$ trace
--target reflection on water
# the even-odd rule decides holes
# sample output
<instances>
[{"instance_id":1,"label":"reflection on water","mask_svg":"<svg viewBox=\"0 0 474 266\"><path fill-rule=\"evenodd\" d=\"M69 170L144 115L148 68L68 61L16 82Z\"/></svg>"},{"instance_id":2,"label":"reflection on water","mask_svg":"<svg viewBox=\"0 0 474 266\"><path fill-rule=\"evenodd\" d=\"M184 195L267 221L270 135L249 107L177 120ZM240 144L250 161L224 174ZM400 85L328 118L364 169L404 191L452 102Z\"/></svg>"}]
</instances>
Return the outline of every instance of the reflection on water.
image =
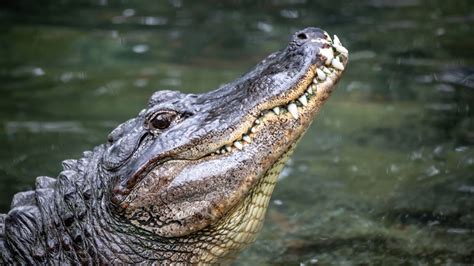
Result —
<instances>
[{"instance_id":1,"label":"reflection on water","mask_svg":"<svg viewBox=\"0 0 474 266\"><path fill-rule=\"evenodd\" d=\"M155 89L173 89L188 92L202 92L234 79L269 53L284 46L290 33L305 26L318 26L338 35L351 51L350 65L336 92L303 140L277 186L264 229L257 241L236 263L241 265L268 264L353 264L358 263L425 264L474 263L474 49L472 1L409 0L397 1L376 0L354 1L273 1L254 3L170 0L152 4L139 1L111 2L107 0L87 1L20 1L2 2L0 10L0 124L0 206L2 212L7 210L12 196L15 192L31 188L37 175L56 175L63 159L81 157L81 152L105 141L107 133L117 124L135 115Z\"/></svg>"}]
</instances>

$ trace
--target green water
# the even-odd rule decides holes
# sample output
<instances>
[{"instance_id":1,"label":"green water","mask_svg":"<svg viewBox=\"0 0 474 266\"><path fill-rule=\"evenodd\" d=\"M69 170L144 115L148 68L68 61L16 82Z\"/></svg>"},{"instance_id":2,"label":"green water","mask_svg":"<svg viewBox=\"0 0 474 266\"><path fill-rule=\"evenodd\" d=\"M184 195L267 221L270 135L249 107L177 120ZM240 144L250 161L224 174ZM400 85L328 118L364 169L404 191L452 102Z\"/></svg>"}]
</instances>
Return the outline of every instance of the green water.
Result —
<instances>
[{"instance_id":1,"label":"green water","mask_svg":"<svg viewBox=\"0 0 474 266\"><path fill-rule=\"evenodd\" d=\"M254 1L230 1L226 4L216 1L107 1L20 1L1 2L0 10L0 212L7 211L12 195L19 191L31 189L36 175L56 176L63 159L81 157L81 152L106 141L106 136L116 125L137 114L156 89L170 89L188 92L203 92L233 80L268 54L285 46L291 33L306 26L317 26L339 36L351 53L350 65L338 88L299 146L276 188L263 230L256 243L237 259L237 265L361 264L408 265L453 265L474 264L474 1L407 0L315 1L294 0Z\"/></svg>"}]
</instances>

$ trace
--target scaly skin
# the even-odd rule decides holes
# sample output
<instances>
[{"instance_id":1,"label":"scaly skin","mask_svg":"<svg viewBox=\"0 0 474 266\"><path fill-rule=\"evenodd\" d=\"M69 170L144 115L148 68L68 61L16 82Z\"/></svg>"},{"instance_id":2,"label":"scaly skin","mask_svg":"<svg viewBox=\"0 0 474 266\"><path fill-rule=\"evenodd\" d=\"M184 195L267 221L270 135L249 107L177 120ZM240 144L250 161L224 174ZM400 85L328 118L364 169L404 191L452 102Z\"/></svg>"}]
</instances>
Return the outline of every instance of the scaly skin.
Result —
<instances>
[{"instance_id":1,"label":"scaly skin","mask_svg":"<svg viewBox=\"0 0 474 266\"><path fill-rule=\"evenodd\" d=\"M15 194L9 214L0 215L0 244L3 263L40 264L116 263L209 264L230 260L255 239L262 225L266 209L278 176L297 143L329 96L347 64L348 53L336 37L332 41L325 32L316 28L309 28L296 32L287 48L270 55L244 76L211 92L195 95L169 91L158 91L152 96L148 105L138 116L117 127L109 136L109 141L84 154L83 159L63 161L64 170L56 178L37 177L36 190Z\"/></svg>"}]
</instances>

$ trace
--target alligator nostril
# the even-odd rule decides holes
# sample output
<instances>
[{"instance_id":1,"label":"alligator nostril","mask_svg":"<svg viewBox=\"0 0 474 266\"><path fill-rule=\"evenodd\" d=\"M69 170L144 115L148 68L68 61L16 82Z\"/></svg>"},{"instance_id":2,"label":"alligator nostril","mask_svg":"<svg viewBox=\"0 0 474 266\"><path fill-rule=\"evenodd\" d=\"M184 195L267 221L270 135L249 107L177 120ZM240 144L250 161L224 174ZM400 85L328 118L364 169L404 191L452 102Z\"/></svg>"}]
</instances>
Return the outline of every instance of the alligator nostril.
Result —
<instances>
[{"instance_id":1,"label":"alligator nostril","mask_svg":"<svg viewBox=\"0 0 474 266\"><path fill-rule=\"evenodd\" d=\"M298 38L304 40L308 38L306 34L304 33L299 33L297 36Z\"/></svg>"}]
</instances>

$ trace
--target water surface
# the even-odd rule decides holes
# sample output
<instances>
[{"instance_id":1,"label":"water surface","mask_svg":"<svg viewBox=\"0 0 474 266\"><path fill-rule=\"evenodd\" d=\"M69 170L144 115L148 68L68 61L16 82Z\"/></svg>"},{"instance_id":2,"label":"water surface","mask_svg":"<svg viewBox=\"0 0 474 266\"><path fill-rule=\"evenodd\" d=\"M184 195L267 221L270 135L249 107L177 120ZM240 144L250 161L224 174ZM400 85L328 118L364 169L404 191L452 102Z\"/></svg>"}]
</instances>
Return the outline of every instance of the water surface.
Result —
<instances>
[{"instance_id":1,"label":"water surface","mask_svg":"<svg viewBox=\"0 0 474 266\"><path fill-rule=\"evenodd\" d=\"M218 1L162 1L158 4L145 1L21 1L1 2L0 14L0 212L7 212L13 193L31 189L37 175L57 176L63 159L80 157L82 152L106 141L106 136L116 125L137 114L154 90L167 89L198 93L212 89L239 76L268 54L285 46L291 33L303 27L316 26L338 35L351 52L350 65L338 88L302 141L284 172L274 193L263 230L256 243L237 260L237 265L360 264L474 264L474 11L474 3L470 1L409 0L393 1L384 0L336 1L273 0L264 2L234 1L224 4Z\"/></svg>"}]
</instances>

